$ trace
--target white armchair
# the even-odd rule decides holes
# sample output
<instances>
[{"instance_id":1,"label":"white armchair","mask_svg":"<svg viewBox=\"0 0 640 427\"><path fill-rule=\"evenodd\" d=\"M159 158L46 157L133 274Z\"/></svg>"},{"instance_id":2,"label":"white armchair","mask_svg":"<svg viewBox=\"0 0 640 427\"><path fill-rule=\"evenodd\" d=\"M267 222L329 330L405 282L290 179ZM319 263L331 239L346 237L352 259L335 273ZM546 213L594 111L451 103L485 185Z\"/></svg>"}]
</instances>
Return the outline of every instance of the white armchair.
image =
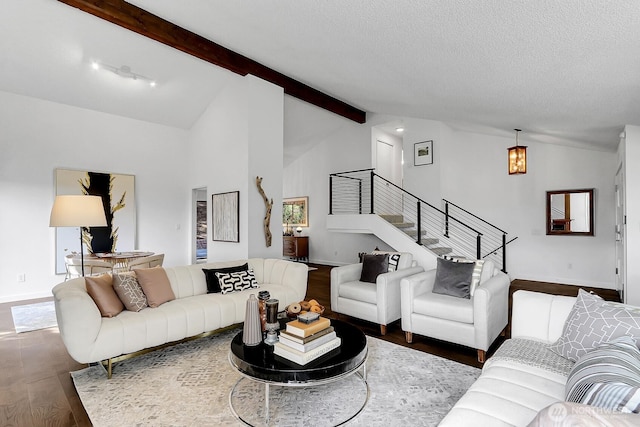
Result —
<instances>
[{"instance_id":1,"label":"white armchair","mask_svg":"<svg viewBox=\"0 0 640 427\"><path fill-rule=\"evenodd\" d=\"M332 311L379 324L381 335L385 335L387 325L401 317L400 301L400 282L402 278L413 275L423 271L423 267L414 267L411 253L402 253L398 262L397 270L377 275L376 283L362 282L360 280L363 265L362 263L336 267L331 270L331 307Z\"/></svg>"},{"instance_id":2,"label":"white armchair","mask_svg":"<svg viewBox=\"0 0 640 427\"><path fill-rule=\"evenodd\" d=\"M436 268L401 280L401 304L402 310L401 323L407 342L413 342L413 333L477 349L479 362L484 362L487 350L496 338L505 330L508 320L508 294L510 283L508 276L494 267L493 263L488 260L484 263L479 285L475 290L475 294L468 299L432 293L436 276Z\"/></svg>"}]
</instances>

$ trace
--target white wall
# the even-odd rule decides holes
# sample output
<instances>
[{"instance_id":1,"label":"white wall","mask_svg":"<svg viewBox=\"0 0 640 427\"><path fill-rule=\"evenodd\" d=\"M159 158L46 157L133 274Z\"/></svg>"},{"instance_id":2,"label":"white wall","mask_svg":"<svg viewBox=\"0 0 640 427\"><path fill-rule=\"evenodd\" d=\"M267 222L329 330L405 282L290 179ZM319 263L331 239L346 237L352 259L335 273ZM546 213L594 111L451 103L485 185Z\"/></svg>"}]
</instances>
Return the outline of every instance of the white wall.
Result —
<instances>
[{"instance_id":1,"label":"white wall","mask_svg":"<svg viewBox=\"0 0 640 427\"><path fill-rule=\"evenodd\" d=\"M531 142L521 133L521 145L528 145L528 171L527 175L509 176L507 172L507 148L515 143L512 137L460 131L436 121L403 118L405 163L404 172L404 188L439 208L444 197L509 232L510 237L519 237L508 248L507 269L511 278L534 280L608 288L614 288L614 192L613 183L616 167L616 153L596 151ZM392 118L373 114L365 125L345 124L285 167L284 183L285 197L309 195L312 227L309 231L312 247L311 260L341 265L355 260L355 253L377 244L375 237L367 241L364 236L349 234L342 236L322 230L328 203L328 173L371 167L371 138L363 128L374 127ZM546 236L545 231L546 218L545 214L546 190L595 188L595 236ZM434 165L413 166L413 143L434 140ZM309 121L323 112L307 111Z\"/></svg>"},{"instance_id":2,"label":"white wall","mask_svg":"<svg viewBox=\"0 0 640 427\"><path fill-rule=\"evenodd\" d=\"M283 198L309 196L309 225L301 234L309 236L309 256L311 262L333 265L357 262L359 252L373 250L376 246L382 249L391 249L373 235L334 233L326 231L326 218L328 213L329 177L331 173L367 168L371 168L371 125L361 125L287 96L285 104L285 122L291 118L304 116L310 123L330 123L328 133L317 132L313 145L297 139L299 135L285 132L285 151L296 151L288 147L292 145L304 146L306 150L298 155L296 159L285 165L283 177Z\"/></svg>"},{"instance_id":3,"label":"white wall","mask_svg":"<svg viewBox=\"0 0 640 427\"><path fill-rule=\"evenodd\" d=\"M54 169L61 168L100 171L135 175L138 248L165 254L165 265L187 264L189 241L185 231L189 223L190 191L185 188L183 174L186 167L185 145L187 141L187 132L182 130L3 92L0 92L0 149L0 237L0 302L33 298L51 295L51 288L65 278L54 274L55 231L48 227L50 210L54 199ZM24 273L26 280L22 283L17 283L17 275Z\"/></svg>"},{"instance_id":4,"label":"white wall","mask_svg":"<svg viewBox=\"0 0 640 427\"><path fill-rule=\"evenodd\" d=\"M189 163L188 188L208 187L208 218L211 218L211 194L240 191L240 215L239 242L220 242L211 240L211 227L209 227L208 248L208 259L213 261L242 259L255 256L268 257L280 257L282 253L282 242L280 221L282 205L281 201L283 149L283 90L254 76L236 77L233 83L224 88L192 128L189 137ZM263 177L263 187L268 196L273 197L275 208L272 215L271 230L275 237L270 248L266 247L262 225L265 209L264 203L257 190L255 179L257 175Z\"/></svg>"}]
</instances>

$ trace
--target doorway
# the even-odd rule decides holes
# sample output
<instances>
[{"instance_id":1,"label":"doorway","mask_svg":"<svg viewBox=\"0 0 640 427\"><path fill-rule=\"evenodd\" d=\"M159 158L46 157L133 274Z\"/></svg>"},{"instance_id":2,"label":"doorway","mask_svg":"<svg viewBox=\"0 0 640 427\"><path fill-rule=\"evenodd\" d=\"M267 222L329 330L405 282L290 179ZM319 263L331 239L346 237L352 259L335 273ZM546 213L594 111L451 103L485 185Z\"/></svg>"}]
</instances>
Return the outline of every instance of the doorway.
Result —
<instances>
[{"instance_id":1,"label":"doorway","mask_svg":"<svg viewBox=\"0 0 640 427\"><path fill-rule=\"evenodd\" d=\"M192 206L192 228L193 232L192 239L192 263L206 263L208 259L207 242L208 242L207 201L207 188L205 187L193 189L192 194L193 203Z\"/></svg>"},{"instance_id":2,"label":"doorway","mask_svg":"<svg viewBox=\"0 0 640 427\"><path fill-rule=\"evenodd\" d=\"M615 256L616 268L615 281L616 289L620 296L620 301L625 302L626 280L625 262L626 256L625 251L626 225L624 183L624 174L622 164L615 177Z\"/></svg>"}]
</instances>

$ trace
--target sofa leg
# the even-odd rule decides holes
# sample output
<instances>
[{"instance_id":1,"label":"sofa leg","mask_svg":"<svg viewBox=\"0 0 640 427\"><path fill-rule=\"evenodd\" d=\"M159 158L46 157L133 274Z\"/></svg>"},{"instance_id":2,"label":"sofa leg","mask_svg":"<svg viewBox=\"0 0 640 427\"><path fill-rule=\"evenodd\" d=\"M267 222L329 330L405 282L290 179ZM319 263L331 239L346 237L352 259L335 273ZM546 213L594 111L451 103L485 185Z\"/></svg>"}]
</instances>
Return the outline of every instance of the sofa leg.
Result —
<instances>
[{"instance_id":1,"label":"sofa leg","mask_svg":"<svg viewBox=\"0 0 640 427\"><path fill-rule=\"evenodd\" d=\"M484 363L485 362L486 352L483 350L478 349L477 352L478 360L480 363Z\"/></svg>"},{"instance_id":2,"label":"sofa leg","mask_svg":"<svg viewBox=\"0 0 640 427\"><path fill-rule=\"evenodd\" d=\"M380 331L382 336L386 335L386 329L387 329L386 325L380 325Z\"/></svg>"},{"instance_id":3,"label":"sofa leg","mask_svg":"<svg viewBox=\"0 0 640 427\"><path fill-rule=\"evenodd\" d=\"M407 343L412 343L413 339L412 336L412 332L406 331L405 332L405 338Z\"/></svg>"}]
</instances>

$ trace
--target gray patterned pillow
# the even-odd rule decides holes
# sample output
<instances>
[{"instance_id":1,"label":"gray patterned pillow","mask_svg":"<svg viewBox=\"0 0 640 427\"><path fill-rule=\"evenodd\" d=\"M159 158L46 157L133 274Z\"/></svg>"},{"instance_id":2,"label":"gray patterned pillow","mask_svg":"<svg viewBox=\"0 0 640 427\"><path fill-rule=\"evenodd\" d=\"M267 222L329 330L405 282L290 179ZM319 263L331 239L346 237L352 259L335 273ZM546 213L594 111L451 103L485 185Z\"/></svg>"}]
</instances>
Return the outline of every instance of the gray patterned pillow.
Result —
<instances>
[{"instance_id":1,"label":"gray patterned pillow","mask_svg":"<svg viewBox=\"0 0 640 427\"><path fill-rule=\"evenodd\" d=\"M579 358L599 345L625 335L633 337L637 342L640 338L640 309L635 309L622 304L605 301L598 296L580 289L577 299L565 323L561 337L548 348L566 358L575 362Z\"/></svg>"},{"instance_id":2,"label":"gray patterned pillow","mask_svg":"<svg viewBox=\"0 0 640 427\"><path fill-rule=\"evenodd\" d=\"M118 273L113 275L113 286L119 298L122 302L127 310L137 312L148 306L147 299L133 272L126 272L124 273Z\"/></svg>"},{"instance_id":3,"label":"gray patterned pillow","mask_svg":"<svg viewBox=\"0 0 640 427\"><path fill-rule=\"evenodd\" d=\"M623 336L603 345L581 357L574 365L569 375L566 386L566 401L582 403L618 411L638 413L640 409L640 351L631 337Z\"/></svg>"}]
</instances>

